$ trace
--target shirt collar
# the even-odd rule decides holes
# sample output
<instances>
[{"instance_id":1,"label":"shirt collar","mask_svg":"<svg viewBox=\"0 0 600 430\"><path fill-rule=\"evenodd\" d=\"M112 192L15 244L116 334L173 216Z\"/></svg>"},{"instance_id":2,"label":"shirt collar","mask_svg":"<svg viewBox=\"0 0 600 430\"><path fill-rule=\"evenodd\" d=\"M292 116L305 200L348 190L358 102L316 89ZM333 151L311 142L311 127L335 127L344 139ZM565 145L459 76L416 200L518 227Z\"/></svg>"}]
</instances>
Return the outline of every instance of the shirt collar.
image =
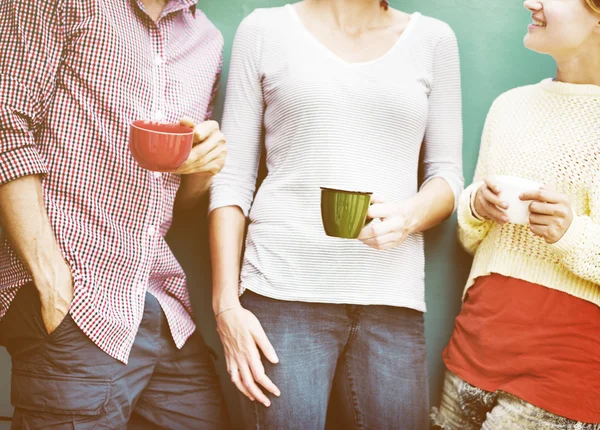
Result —
<instances>
[{"instance_id":1,"label":"shirt collar","mask_svg":"<svg viewBox=\"0 0 600 430\"><path fill-rule=\"evenodd\" d=\"M189 9L195 19L196 11L196 6L197 0L169 0L169 1L165 9L166 12L169 13L175 12L184 9Z\"/></svg>"},{"instance_id":2,"label":"shirt collar","mask_svg":"<svg viewBox=\"0 0 600 430\"><path fill-rule=\"evenodd\" d=\"M197 0L169 0L167 4L163 13L163 16L167 14L182 10L187 8L191 13L194 18L196 17L196 8ZM134 0L137 5L141 11L145 12L145 8L141 0Z\"/></svg>"}]
</instances>

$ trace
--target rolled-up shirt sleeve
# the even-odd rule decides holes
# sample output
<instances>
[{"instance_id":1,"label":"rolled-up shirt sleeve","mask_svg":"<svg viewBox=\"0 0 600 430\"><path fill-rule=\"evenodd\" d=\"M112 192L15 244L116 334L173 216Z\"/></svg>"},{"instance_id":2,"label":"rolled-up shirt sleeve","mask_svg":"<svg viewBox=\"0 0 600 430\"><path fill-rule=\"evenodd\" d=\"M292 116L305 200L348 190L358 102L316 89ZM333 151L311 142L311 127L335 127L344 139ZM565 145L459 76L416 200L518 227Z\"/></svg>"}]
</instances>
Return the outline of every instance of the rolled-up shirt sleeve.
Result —
<instances>
[{"instance_id":1,"label":"rolled-up shirt sleeve","mask_svg":"<svg viewBox=\"0 0 600 430\"><path fill-rule=\"evenodd\" d=\"M429 107L428 122L424 142L424 184L437 177L444 179L452 189L456 208L464 185L462 165L462 144L463 140L461 84L459 52L456 37L449 26L444 25L444 30L440 36L434 53L432 77L433 81L429 97Z\"/></svg>"},{"instance_id":2,"label":"rolled-up shirt sleeve","mask_svg":"<svg viewBox=\"0 0 600 430\"><path fill-rule=\"evenodd\" d=\"M47 168L37 149L36 136L43 124L48 107L53 98L56 85L56 77L64 47L63 20L66 2L62 0L56 0L51 2L16 0L0 2L0 185L28 175L46 175Z\"/></svg>"},{"instance_id":3,"label":"rolled-up shirt sleeve","mask_svg":"<svg viewBox=\"0 0 600 430\"><path fill-rule=\"evenodd\" d=\"M211 188L210 211L227 206L239 206L247 217L254 198L262 145L262 135L264 108L264 101L261 80L261 67L262 35L258 12L254 12L241 23L237 32L233 46L222 127L228 143L228 153L223 170L214 178Z\"/></svg>"}]
</instances>

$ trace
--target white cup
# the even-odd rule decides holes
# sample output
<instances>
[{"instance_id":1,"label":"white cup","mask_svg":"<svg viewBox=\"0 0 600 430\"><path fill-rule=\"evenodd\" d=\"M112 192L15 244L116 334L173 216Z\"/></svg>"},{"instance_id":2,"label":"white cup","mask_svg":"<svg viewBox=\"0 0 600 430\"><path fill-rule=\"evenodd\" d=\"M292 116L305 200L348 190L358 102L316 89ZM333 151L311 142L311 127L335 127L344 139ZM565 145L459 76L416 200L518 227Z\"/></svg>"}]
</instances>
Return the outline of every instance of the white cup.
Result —
<instances>
[{"instance_id":1,"label":"white cup","mask_svg":"<svg viewBox=\"0 0 600 430\"><path fill-rule=\"evenodd\" d=\"M537 190L543 185L537 182L519 177L498 175L492 178L501 190L500 195L500 199L509 205L509 209L503 210L509 218L509 222L514 224L525 225L529 224L529 218L530 214L529 207L531 201L523 201L519 199L520 194Z\"/></svg>"}]
</instances>

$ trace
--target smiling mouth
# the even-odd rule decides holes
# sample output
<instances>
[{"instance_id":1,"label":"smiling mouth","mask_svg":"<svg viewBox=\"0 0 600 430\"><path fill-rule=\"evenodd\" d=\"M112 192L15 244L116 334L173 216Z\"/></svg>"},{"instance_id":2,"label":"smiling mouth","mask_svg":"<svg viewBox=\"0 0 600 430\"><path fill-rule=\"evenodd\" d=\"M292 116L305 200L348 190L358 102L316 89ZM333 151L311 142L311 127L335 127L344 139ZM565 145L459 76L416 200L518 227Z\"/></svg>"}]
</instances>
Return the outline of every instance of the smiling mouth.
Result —
<instances>
[{"instance_id":1,"label":"smiling mouth","mask_svg":"<svg viewBox=\"0 0 600 430\"><path fill-rule=\"evenodd\" d=\"M536 27L546 27L546 23L533 19L532 21L532 25Z\"/></svg>"}]
</instances>

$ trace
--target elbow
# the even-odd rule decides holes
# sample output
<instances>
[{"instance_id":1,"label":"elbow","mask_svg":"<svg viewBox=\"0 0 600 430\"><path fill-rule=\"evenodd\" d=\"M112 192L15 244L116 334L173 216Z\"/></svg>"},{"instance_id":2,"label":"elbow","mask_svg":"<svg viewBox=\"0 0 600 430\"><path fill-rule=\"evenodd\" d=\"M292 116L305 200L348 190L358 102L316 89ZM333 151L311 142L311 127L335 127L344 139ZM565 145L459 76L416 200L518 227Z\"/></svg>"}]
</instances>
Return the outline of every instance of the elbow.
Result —
<instances>
[{"instance_id":1,"label":"elbow","mask_svg":"<svg viewBox=\"0 0 600 430\"><path fill-rule=\"evenodd\" d=\"M471 256L475 256L474 255L478 247L480 242L474 241L467 237L460 227L459 227L457 236L459 244L460 244L463 250Z\"/></svg>"},{"instance_id":2,"label":"elbow","mask_svg":"<svg viewBox=\"0 0 600 430\"><path fill-rule=\"evenodd\" d=\"M253 192L243 192L237 189L233 189L229 187L224 187L213 184L210 193L208 211L210 216L216 210L228 207L233 207L238 208L245 218L248 218L253 199Z\"/></svg>"},{"instance_id":3,"label":"elbow","mask_svg":"<svg viewBox=\"0 0 600 430\"><path fill-rule=\"evenodd\" d=\"M426 178L421 187L422 190L428 183L435 183L439 189L439 194L442 200L447 203L443 206L447 208L447 214L445 218L449 217L457 210L462 192L464 191L464 181L461 174L456 175L451 172L437 172Z\"/></svg>"},{"instance_id":4,"label":"elbow","mask_svg":"<svg viewBox=\"0 0 600 430\"><path fill-rule=\"evenodd\" d=\"M451 207L449 217L458 207L460 197L464 189L464 180L462 168L462 164L454 162L445 162L438 161L426 163L424 167L425 175L421 189L429 182L437 178L445 181L447 194L452 203L450 205Z\"/></svg>"}]
</instances>

